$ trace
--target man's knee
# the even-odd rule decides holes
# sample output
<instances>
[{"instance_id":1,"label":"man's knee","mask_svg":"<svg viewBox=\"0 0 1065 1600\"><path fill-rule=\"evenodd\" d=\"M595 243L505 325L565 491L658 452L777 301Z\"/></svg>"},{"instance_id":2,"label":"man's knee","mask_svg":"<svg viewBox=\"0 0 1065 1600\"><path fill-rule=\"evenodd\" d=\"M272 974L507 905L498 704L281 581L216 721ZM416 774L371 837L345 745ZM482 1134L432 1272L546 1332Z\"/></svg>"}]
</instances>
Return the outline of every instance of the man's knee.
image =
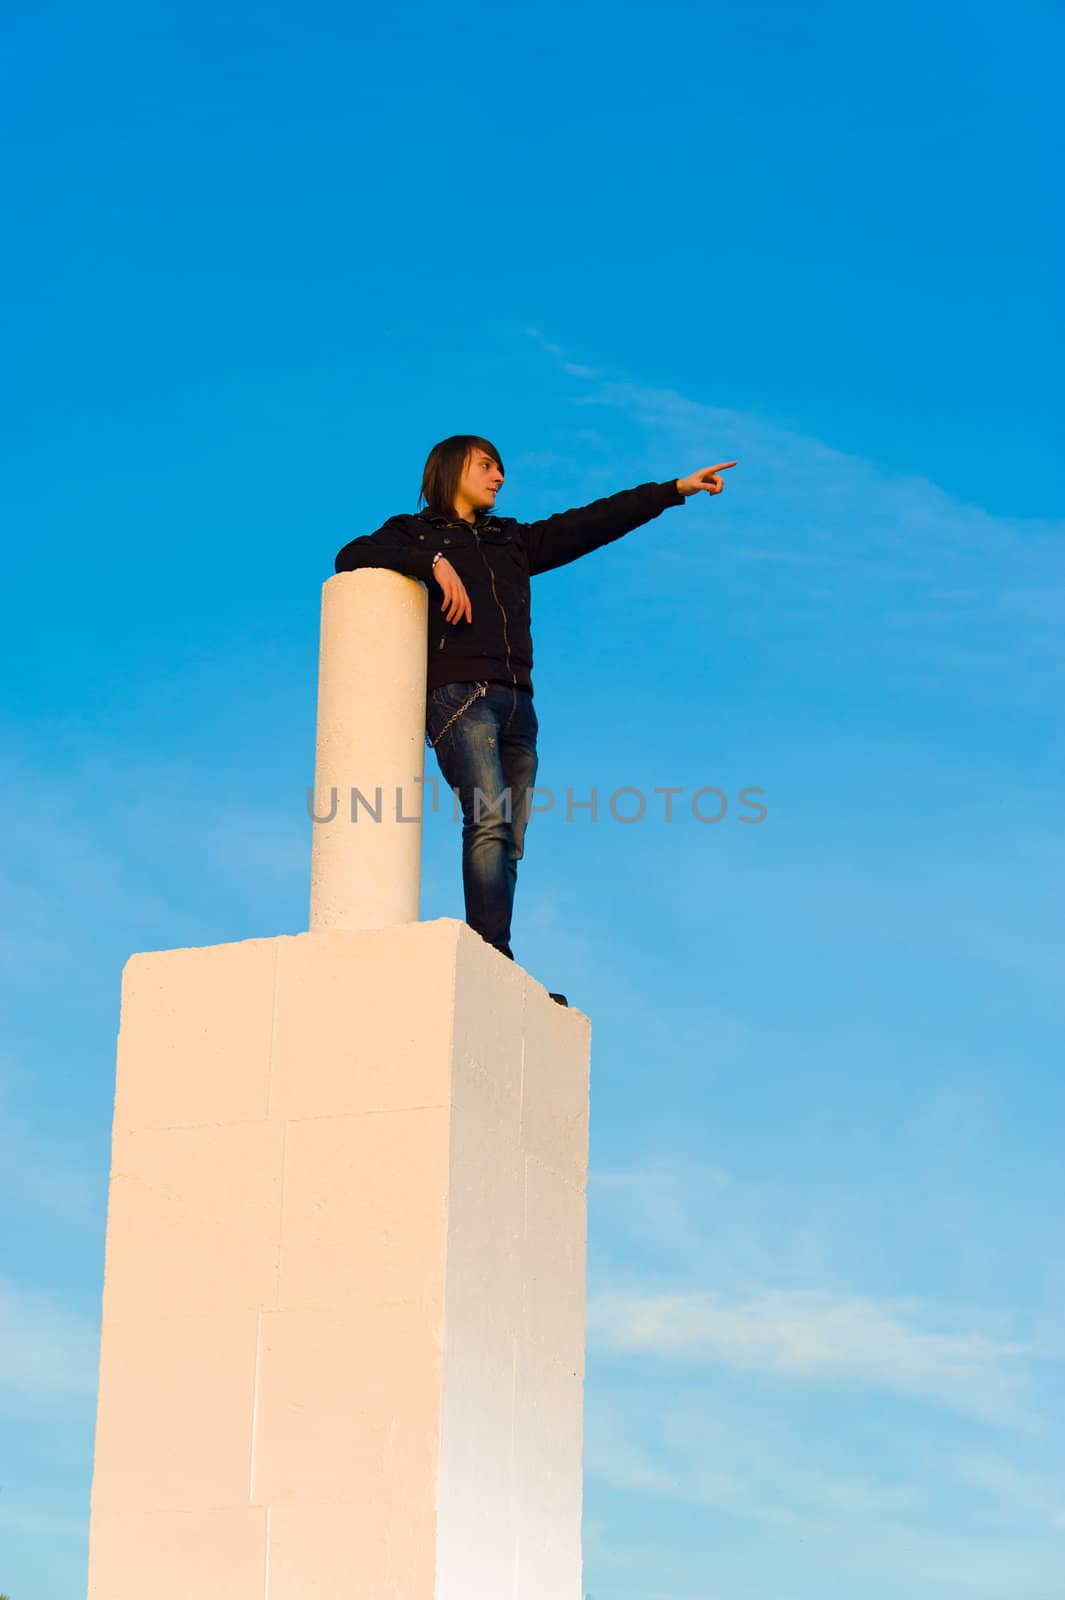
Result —
<instances>
[{"instance_id":1,"label":"man's knee","mask_svg":"<svg viewBox=\"0 0 1065 1600\"><path fill-rule=\"evenodd\" d=\"M508 786L493 797L479 788L475 788L473 798L473 820L476 825L482 825L486 820L490 822L496 820L510 829L512 822L513 797L511 788Z\"/></svg>"}]
</instances>

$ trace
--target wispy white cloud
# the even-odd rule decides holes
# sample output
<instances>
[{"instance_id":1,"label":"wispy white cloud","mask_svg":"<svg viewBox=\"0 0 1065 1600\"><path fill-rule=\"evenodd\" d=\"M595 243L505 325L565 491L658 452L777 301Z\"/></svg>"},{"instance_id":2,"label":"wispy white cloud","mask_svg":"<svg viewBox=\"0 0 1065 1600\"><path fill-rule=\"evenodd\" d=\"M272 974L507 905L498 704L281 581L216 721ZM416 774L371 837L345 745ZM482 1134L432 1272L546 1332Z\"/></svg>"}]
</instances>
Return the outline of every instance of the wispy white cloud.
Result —
<instances>
[{"instance_id":1,"label":"wispy white cloud","mask_svg":"<svg viewBox=\"0 0 1065 1600\"><path fill-rule=\"evenodd\" d=\"M709 1161L673 1160L662 1150L636 1167L591 1174L592 1221L609 1248L598 1252L588 1310L589 1362L585 1464L590 1481L621 1494L702 1509L686 1527L687 1554L675 1567L628 1538L600 1536L595 1561L600 1573L647 1571L647 1594L665 1592L676 1573L678 1595L697 1566L712 1512L717 1593L725 1600L741 1571L748 1593L775 1594L768 1567L760 1588L749 1526L760 1525L771 1538L778 1563L791 1552L806 1581L921 1585L921 1593L980 1597L1019 1592L1050 1600L1062 1544L1060 1471L1046 1470L1058 1446L1045 1402L1062 1350L1040 1329L1036 1309L955 1304L949 1296L883 1295L841 1287L834 1279L835 1247L781 1191L775 1199ZM620 1585L628 1597L643 1595L636 1581Z\"/></svg>"},{"instance_id":2,"label":"wispy white cloud","mask_svg":"<svg viewBox=\"0 0 1065 1600\"><path fill-rule=\"evenodd\" d=\"M806 1448L785 1427L759 1416L741 1420L727 1404L711 1404L705 1395L689 1388L680 1402L675 1395L654 1412L646 1393L635 1407L622 1409L615 1399L596 1398L589 1407L585 1462L587 1471L618 1488L713 1507L731 1515L805 1533L819 1519L841 1516L898 1516L916 1505L919 1493L910 1478L880 1483L857 1469L846 1475L826 1469L815 1448Z\"/></svg>"},{"instance_id":3,"label":"wispy white cloud","mask_svg":"<svg viewBox=\"0 0 1065 1600\"><path fill-rule=\"evenodd\" d=\"M970 1452L961 1454L948 1463L948 1468L966 1483L982 1491L999 1510L1009 1513L1019 1512L1065 1534L1065 1476L1060 1469L1054 1474L1021 1469L1013 1462L991 1452Z\"/></svg>"},{"instance_id":4,"label":"wispy white cloud","mask_svg":"<svg viewBox=\"0 0 1065 1600\"><path fill-rule=\"evenodd\" d=\"M714 1165L652 1153L635 1169L591 1169L588 1180L590 1210L594 1221L613 1231L622 1230L629 1245L637 1245L666 1269L701 1258L705 1243L705 1219L722 1201L722 1191L729 1187L729 1175ZM713 1009L709 1008L704 1022L703 1041L716 1039ZM732 1031L727 1021L722 1028L726 1049Z\"/></svg>"},{"instance_id":5,"label":"wispy white cloud","mask_svg":"<svg viewBox=\"0 0 1065 1600\"><path fill-rule=\"evenodd\" d=\"M684 470L734 456L740 463L727 488L727 537L715 536L706 557L715 579L703 594L691 584L691 544L687 536L656 542L654 562L640 564L641 592L684 593L689 609L710 606L721 626L719 592L728 593L728 629L759 634L759 649L770 649L763 622L767 601L772 606L775 634L787 627L789 659L838 657L890 664L901 677L976 672L989 691L1013 696L1020 659L1028 671L1059 676L1063 670L1061 626L1065 618L1065 524L1059 521L998 515L946 492L928 475L909 473L834 448L786 417L774 419L697 401L675 390L585 368L536 329L528 333L575 382L573 402L578 414L614 412L633 426L621 459L598 462L590 470L615 480L639 472L661 478L665 460ZM786 570L786 582L772 583L766 568Z\"/></svg>"},{"instance_id":6,"label":"wispy white cloud","mask_svg":"<svg viewBox=\"0 0 1065 1600\"><path fill-rule=\"evenodd\" d=\"M627 1168L592 1169L589 1174L589 1212L595 1231L596 1254L592 1264L594 1293L659 1294L680 1286L686 1291L708 1283L736 1303L765 1286L796 1291L831 1281L832 1273L826 1241L804 1213L751 1179L740 1181L718 1165L662 1150L650 1150L645 1158ZM766 1041L734 1026L711 1006L701 1046L736 1071L750 1071ZM767 1047L778 1047L771 1035Z\"/></svg>"},{"instance_id":7,"label":"wispy white cloud","mask_svg":"<svg viewBox=\"0 0 1065 1600\"><path fill-rule=\"evenodd\" d=\"M906 1290L906 1255L879 1253L874 1274L860 1271L867 1252L856 1252L846 1211L810 1194L803 1200L767 1178L740 1178L716 1165L661 1151L630 1167L589 1172L589 1207L596 1245L588 1310L589 1339L602 1353L759 1375L776 1384L846 1387L908 1397L954 1413L1034 1433L1044 1430L1036 1397L1065 1356L1062 1339L1049 1334L1038 1297L1021 1307L994 1294L994 1279L984 1279L985 1295L967 1300L947 1278L938 1296ZM934 1149L963 1142L958 1117L980 1120L983 1115L971 1091L964 1107L935 1095L913 1134Z\"/></svg>"},{"instance_id":8,"label":"wispy white cloud","mask_svg":"<svg viewBox=\"0 0 1065 1600\"><path fill-rule=\"evenodd\" d=\"M1050 1503L1018 1502L981 1482L976 1496L964 1492L976 1479L928 1449L928 1435L912 1436L887 1459L859 1465L840 1460L838 1429L823 1415L802 1428L774 1407L742 1408L720 1386L711 1393L672 1385L663 1398L646 1379L637 1390L596 1390L586 1411L585 1471L590 1482L642 1502L659 1500L701 1509L700 1520L691 1524L682 1557L674 1562L672 1549L644 1546L600 1522L589 1544L598 1572L624 1574L627 1600L663 1593L661 1585L676 1577L678 1595L777 1594L780 1563L792 1562L805 1584L873 1581L877 1594L890 1592L891 1584L920 1583L922 1594L965 1595L981 1600L1013 1593L1053 1600L1064 1545ZM712 1550L716 1587L691 1590L691 1575ZM636 1570L654 1576L644 1589L632 1578ZM761 1555L771 1549L774 1558L763 1568ZM597 1581L595 1593L612 1592Z\"/></svg>"},{"instance_id":9,"label":"wispy white cloud","mask_svg":"<svg viewBox=\"0 0 1065 1600\"><path fill-rule=\"evenodd\" d=\"M586 379L597 379L600 375L598 370L569 359L561 346L547 339L538 329L531 327L525 330L527 336L553 357L560 369L569 376Z\"/></svg>"},{"instance_id":10,"label":"wispy white cloud","mask_svg":"<svg viewBox=\"0 0 1065 1600\"><path fill-rule=\"evenodd\" d=\"M721 1366L796 1381L859 1384L917 1398L993 1422L1032 1426L1023 1362L1032 1352L969 1329L944 1330L929 1325L929 1309L910 1302L879 1303L866 1298L770 1288L733 1302L708 1291L648 1295L602 1291L589 1301L589 1338L606 1351Z\"/></svg>"}]
</instances>

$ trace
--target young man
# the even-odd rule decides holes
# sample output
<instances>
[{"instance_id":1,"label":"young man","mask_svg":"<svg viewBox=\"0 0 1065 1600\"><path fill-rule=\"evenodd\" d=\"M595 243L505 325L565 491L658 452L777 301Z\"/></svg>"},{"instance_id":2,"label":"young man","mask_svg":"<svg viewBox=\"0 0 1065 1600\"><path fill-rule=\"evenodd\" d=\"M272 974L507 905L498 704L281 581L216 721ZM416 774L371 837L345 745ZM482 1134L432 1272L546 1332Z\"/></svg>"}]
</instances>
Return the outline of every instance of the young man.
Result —
<instances>
[{"instance_id":1,"label":"young man","mask_svg":"<svg viewBox=\"0 0 1065 1600\"><path fill-rule=\"evenodd\" d=\"M494 515L495 500L505 478L501 457L489 440L462 434L441 441L429 454L422 479L423 512L391 517L378 531L347 543L335 559L336 572L381 566L424 581L429 587L427 733L446 783L458 793L463 813L463 877L467 923L511 960L510 934L516 879L537 769L537 724L531 680L530 578L570 562L618 538L701 490L715 495L725 487L719 473L737 463L727 462L666 483L649 483L530 524Z\"/></svg>"}]
</instances>

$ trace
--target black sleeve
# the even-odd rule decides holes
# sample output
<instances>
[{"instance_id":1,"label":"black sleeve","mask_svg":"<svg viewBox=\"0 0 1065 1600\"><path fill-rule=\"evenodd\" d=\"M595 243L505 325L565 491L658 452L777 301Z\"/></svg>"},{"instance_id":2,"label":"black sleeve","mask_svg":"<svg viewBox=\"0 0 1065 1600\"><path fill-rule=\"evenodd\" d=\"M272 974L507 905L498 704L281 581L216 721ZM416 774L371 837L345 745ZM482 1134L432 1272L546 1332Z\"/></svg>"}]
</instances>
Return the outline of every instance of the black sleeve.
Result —
<instances>
[{"instance_id":1,"label":"black sleeve","mask_svg":"<svg viewBox=\"0 0 1065 1600\"><path fill-rule=\"evenodd\" d=\"M335 559L335 573L366 568L386 568L410 577L424 580L428 584L432 577L432 565L437 546L429 527L411 527L418 519L405 516L394 516L373 533L354 539L341 549Z\"/></svg>"},{"instance_id":2,"label":"black sleeve","mask_svg":"<svg viewBox=\"0 0 1065 1600\"><path fill-rule=\"evenodd\" d=\"M675 479L664 483L648 483L596 501L584 507L562 512L541 521L518 525L529 555L531 576L566 564L620 537L657 516L670 506L683 504L685 499L680 493Z\"/></svg>"}]
</instances>

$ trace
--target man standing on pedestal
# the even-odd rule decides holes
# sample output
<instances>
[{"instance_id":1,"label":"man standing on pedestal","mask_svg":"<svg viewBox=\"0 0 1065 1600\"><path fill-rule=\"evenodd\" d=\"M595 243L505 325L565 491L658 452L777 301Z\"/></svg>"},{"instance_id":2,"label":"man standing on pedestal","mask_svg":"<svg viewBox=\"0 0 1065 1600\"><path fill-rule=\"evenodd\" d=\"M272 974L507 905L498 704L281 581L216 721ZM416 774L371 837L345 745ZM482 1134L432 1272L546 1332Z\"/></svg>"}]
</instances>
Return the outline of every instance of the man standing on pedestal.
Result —
<instances>
[{"instance_id":1,"label":"man standing on pedestal","mask_svg":"<svg viewBox=\"0 0 1065 1600\"><path fill-rule=\"evenodd\" d=\"M463 813L463 877L467 923L511 960L510 934L516 879L537 769L537 725L531 682L530 578L566 564L627 533L701 490L715 495L725 487L719 472L737 463L724 463L664 483L648 483L530 524L494 515L495 500L505 478L500 453L484 437L460 435L447 438L431 450L422 479L423 512L392 516L377 532L351 541L336 555L336 572L381 566L426 582L429 589L427 733L446 783L458 793Z\"/></svg>"}]
</instances>

